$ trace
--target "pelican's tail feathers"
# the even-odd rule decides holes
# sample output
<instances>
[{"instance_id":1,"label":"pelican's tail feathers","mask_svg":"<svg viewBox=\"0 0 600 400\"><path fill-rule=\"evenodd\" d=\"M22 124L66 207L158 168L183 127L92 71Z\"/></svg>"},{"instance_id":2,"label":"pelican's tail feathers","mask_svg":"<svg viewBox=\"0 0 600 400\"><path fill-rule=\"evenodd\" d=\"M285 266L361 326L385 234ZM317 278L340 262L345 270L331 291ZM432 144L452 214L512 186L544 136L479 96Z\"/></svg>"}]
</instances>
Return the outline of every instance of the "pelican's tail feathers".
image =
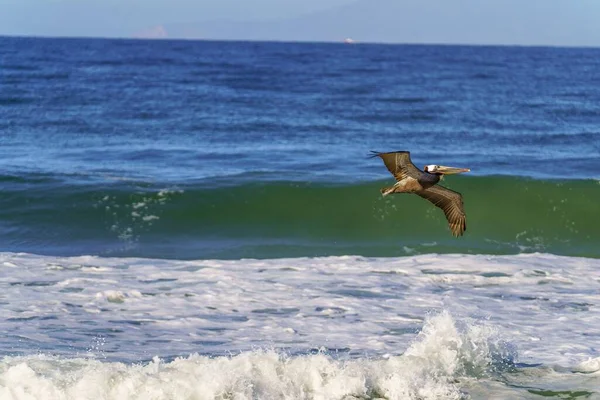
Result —
<instances>
[{"instance_id":1,"label":"pelican's tail feathers","mask_svg":"<svg viewBox=\"0 0 600 400\"><path fill-rule=\"evenodd\" d=\"M390 194L394 193L395 189L395 187L393 186L389 187L384 187L380 189L381 192L383 196L386 196Z\"/></svg>"}]
</instances>

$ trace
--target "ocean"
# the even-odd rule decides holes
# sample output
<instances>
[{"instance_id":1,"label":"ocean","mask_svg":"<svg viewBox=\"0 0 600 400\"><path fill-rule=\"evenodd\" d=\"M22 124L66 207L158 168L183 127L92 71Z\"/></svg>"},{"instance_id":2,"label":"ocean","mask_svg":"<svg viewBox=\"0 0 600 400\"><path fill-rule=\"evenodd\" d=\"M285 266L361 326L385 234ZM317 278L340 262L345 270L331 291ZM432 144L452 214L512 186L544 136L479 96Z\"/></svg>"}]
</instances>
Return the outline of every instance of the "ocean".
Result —
<instances>
[{"instance_id":1,"label":"ocean","mask_svg":"<svg viewBox=\"0 0 600 400\"><path fill-rule=\"evenodd\" d=\"M518 47L16 38L0 38L0 399L312 399L600 399L600 48ZM416 165L437 164L471 168L470 173L447 177L440 183L463 194L468 227L464 237L453 238L442 211L412 194L382 197L378 189L395 181L378 158L369 158L370 151L409 150Z\"/></svg>"}]
</instances>

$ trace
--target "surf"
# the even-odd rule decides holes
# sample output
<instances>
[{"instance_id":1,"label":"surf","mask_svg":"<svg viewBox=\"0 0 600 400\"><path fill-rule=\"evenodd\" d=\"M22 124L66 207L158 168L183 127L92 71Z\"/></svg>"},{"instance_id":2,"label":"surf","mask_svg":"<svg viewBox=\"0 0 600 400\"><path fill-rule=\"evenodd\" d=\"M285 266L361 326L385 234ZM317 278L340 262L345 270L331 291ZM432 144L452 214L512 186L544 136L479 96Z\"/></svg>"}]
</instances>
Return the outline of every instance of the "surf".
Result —
<instances>
[{"instance_id":1,"label":"surf","mask_svg":"<svg viewBox=\"0 0 600 400\"><path fill-rule=\"evenodd\" d=\"M469 377L483 377L494 373L497 368L504 369L503 364L510 365L514 356L496 336L493 329L474 323L461 329L449 313L442 313L428 319L422 331L404 355L377 359L341 359L322 349L310 354L293 355L273 350L255 350L234 355L213 357L197 354L165 360L155 356L152 361L130 365L87 358L68 359L43 355L20 357L6 357L0 360L0 397L7 400L28 396L50 400L75 397L89 399L103 398L136 399L141 395L154 399L185 399L189 398L210 399L226 398L245 399L339 399L347 397L369 399L461 399L461 381Z\"/></svg>"}]
</instances>

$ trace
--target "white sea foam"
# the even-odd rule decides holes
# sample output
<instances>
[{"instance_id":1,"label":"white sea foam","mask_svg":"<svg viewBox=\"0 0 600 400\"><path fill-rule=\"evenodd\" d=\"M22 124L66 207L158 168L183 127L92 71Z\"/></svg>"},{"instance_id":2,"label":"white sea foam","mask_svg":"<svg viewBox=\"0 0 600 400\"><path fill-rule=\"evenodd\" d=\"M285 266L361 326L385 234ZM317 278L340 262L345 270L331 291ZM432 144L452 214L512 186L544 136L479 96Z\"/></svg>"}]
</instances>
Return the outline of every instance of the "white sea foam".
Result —
<instances>
[{"instance_id":1,"label":"white sea foam","mask_svg":"<svg viewBox=\"0 0 600 400\"><path fill-rule=\"evenodd\" d=\"M107 220L111 222L110 230L117 234L118 238L127 244L135 243L139 237L139 232L145 229L156 221L160 219L161 209L173 196L183 193L183 190L171 189L163 189L156 193L138 194L141 196L139 200L121 204L116 196L105 196L96 203L94 207L103 207L107 215Z\"/></svg>"},{"instance_id":2,"label":"white sea foam","mask_svg":"<svg viewBox=\"0 0 600 400\"><path fill-rule=\"evenodd\" d=\"M591 397L599 392L598 341L600 334L600 300L598 294L600 260L537 254L512 256L432 255L397 258L332 257L265 260L206 260L190 261L84 257L62 258L0 252L0 299L3 303L1 353L6 356L0 364L0 398L30 398L69 399L88 392L92 398L143 398L173 398L341 399L345 396L401 398L458 398L468 393L479 399L488 387L500 397L530 398L525 388L589 391ZM504 371L515 360L530 365L515 375Z\"/></svg>"},{"instance_id":3,"label":"white sea foam","mask_svg":"<svg viewBox=\"0 0 600 400\"><path fill-rule=\"evenodd\" d=\"M473 325L461 332L448 312L429 318L420 335L403 356L375 359L355 359L339 360L325 354L292 356L274 351L252 351L233 356L209 357L195 354L166 363L156 357L149 363L133 365L85 359L64 359L46 356L6 357L0 364L0 398L5 399L204 399L329 399L382 397L389 399L457 399L462 396L457 382L468 377L467 370L477 369L483 374L492 364L490 345L495 347L493 330Z\"/></svg>"},{"instance_id":4,"label":"white sea foam","mask_svg":"<svg viewBox=\"0 0 600 400\"><path fill-rule=\"evenodd\" d=\"M600 357L596 357L598 358L589 358L589 359L582 362L578 365L576 367L574 370L578 372L591 373L600 372Z\"/></svg>"}]
</instances>

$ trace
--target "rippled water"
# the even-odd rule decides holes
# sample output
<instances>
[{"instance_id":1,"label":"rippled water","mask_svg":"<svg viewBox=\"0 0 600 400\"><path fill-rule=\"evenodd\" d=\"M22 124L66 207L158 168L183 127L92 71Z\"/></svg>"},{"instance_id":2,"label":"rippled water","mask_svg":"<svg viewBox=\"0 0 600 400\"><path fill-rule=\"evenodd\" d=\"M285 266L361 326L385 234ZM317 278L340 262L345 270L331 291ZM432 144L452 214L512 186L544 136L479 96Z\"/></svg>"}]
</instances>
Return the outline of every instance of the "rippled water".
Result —
<instances>
[{"instance_id":1,"label":"rippled water","mask_svg":"<svg viewBox=\"0 0 600 400\"><path fill-rule=\"evenodd\" d=\"M143 384L152 398L234 396L241 398L340 398L344 395L393 398L490 398L483 395L534 398L535 390L559 396L560 392L598 394L600 366L597 345L600 339L598 289L598 260L537 254L517 256L429 255L399 258L326 257L267 260L212 260L190 261L90 257L60 258L3 253L0 260L5 273L1 283L4 314L2 352L7 355L0 365L5 393L12 387L40 392L50 387L57 399L85 389L90 397L135 398Z\"/></svg>"},{"instance_id":2,"label":"rippled water","mask_svg":"<svg viewBox=\"0 0 600 400\"><path fill-rule=\"evenodd\" d=\"M599 251L600 197L598 49L364 45L0 38L0 329L0 398L5 399L325 399L600 398ZM433 163L471 168L472 173L446 179L442 184L463 193L468 226L465 237L452 238L442 212L416 196L380 196L379 189L393 180L379 160L367 158L369 151L410 150L417 166Z\"/></svg>"}]
</instances>

